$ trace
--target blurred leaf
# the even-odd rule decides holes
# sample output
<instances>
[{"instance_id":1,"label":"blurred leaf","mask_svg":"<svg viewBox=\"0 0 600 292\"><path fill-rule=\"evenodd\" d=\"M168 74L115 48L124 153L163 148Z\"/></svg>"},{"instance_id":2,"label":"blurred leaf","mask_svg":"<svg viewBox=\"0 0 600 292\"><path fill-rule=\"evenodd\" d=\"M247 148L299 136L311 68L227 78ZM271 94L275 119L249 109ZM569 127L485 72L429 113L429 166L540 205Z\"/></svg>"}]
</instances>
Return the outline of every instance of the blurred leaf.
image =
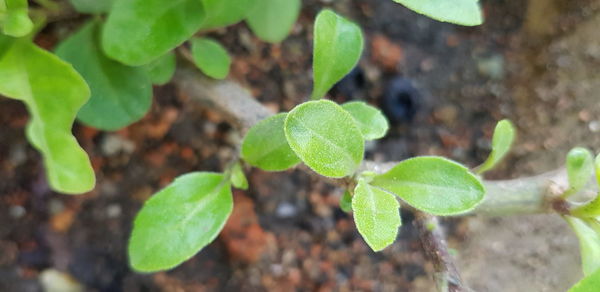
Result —
<instances>
[{"instance_id":1,"label":"blurred leaf","mask_svg":"<svg viewBox=\"0 0 600 292\"><path fill-rule=\"evenodd\" d=\"M489 156L487 160L478 168L477 173L482 174L496 166L505 156L509 152L512 145L514 141L515 135L515 130L513 124L508 120L502 120L496 125L493 136L492 141L492 151Z\"/></svg>"},{"instance_id":2,"label":"blurred leaf","mask_svg":"<svg viewBox=\"0 0 600 292\"><path fill-rule=\"evenodd\" d=\"M339 202L340 206L340 209L345 212L348 213L352 211L352 197L349 191L347 190L345 190L343 195Z\"/></svg>"},{"instance_id":3,"label":"blurred leaf","mask_svg":"<svg viewBox=\"0 0 600 292\"><path fill-rule=\"evenodd\" d=\"M110 11L113 3L116 0L69 0L75 9L77 11L81 13L96 14L106 13Z\"/></svg>"},{"instance_id":4,"label":"blurred leaf","mask_svg":"<svg viewBox=\"0 0 600 292\"><path fill-rule=\"evenodd\" d=\"M201 27L203 29L211 29L231 25L243 20L256 3L254 3L259 0L201 0L206 13L206 15Z\"/></svg>"},{"instance_id":5,"label":"blurred leaf","mask_svg":"<svg viewBox=\"0 0 600 292\"><path fill-rule=\"evenodd\" d=\"M583 217L581 218L590 217L596 217L600 216L600 196L597 195L594 199L589 202L588 202L581 206L575 208L570 211L570 214L576 217Z\"/></svg>"},{"instance_id":6,"label":"blurred leaf","mask_svg":"<svg viewBox=\"0 0 600 292\"><path fill-rule=\"evenodd\" d=\"M600 267L600 235L592 228L586 224L583 220L569 216L564 216L565 219L569 224L579 239L582 262L582 268L585 275L590 275Z\"/></svg>"},{"instance_id":7,"label":"blurred leaf","mask_svg":"<svg viewBox=\"0 0 600 292\"><path fill-rule=\"evenodd\" d=\"M229 73L231 63L231 59L226 50L217 42L211 39L205 38L193 38L191 41L191 49L193 58L196 65L203 73L210 77L217 79L224 79Z\"/></svg>"},{"instance_id":8,"label":"blurred leaf","mask_svg":"<svg viewBox=\"0 0 600 292\"><path fill-rule=\"evenodd\" d=\"M30 33L33 28L33 23L28 15L28 4L27 0L2 0L0 4L0 25L3 29L4 34L15 37L22 37Z\"/></svg>"},{"instance_id":9,"label":"blurred leaf","mask_svg":"<svg viewBox=\"0 0 600 292\"><path fill-rule=\"evenodd\" d=\"M172 78L175 72L176 66L176 58L175 53L171 51L152 62L148 64L144 65L144 70L145 69L152 83L158 85L163 85L169 82Z\"/></svg>"},{"instance_id":10,"label":"blurred leaf","mask_svg":"<svg viewBox=\"0 0 600 292\"><path fill-rule=\"evenodd\" d=\"M241 157L250 165L269 171L281 171L292 167L298 164L300 160L290 147L286 139L284 131L284 122L288 113L280 113L259 122L250 129L244 138L241 148Z\"/></svg>"},{"instance_id":11,"label":"blurred leaf","mask_svg":"<svg viewBox=\"0 0 600 292\"><path fill-rule=\"evenodd\" d=\"M172 268L189 259L214 240L225 224L233 208L233 200L229 183L221 173L195 172L180 176L172 183L150 198L136 216L128 248L130 264L136 270L142 272L153 272Z\"/></svg>"},{"instance_id":12,"label":"blurred leaf","mask_svg":"<svg viewBox=\"0 0 600 292\"><path fill-rule=\"evenodd\" d=\"M248 182L242 168L240 163L239 162L234 164L231 170L231 182L234 187L239 189L246 190L248 189Z\"/></svg>"},{"instance_id":13,"label":"blurred leaf","mask_svg":"<svg viewBox=\"0 0 600 292\"><path fill-rule=\"evenodd\" d=\"M482 12L477 0L393 0L396 2L401 4L414 11L439 21L448 22L466 26L474 26L482 24L483 20Z\"/></svg>"},{"instance_id":14,"label":"blurred leaf","mask_svg":"<svg viewBox=\"0 0 600 292\"><path fill-rule=\"evenodd\" d=\"M315 22L314 31L313 72L314 74L314 87L311 96L312 99L319 99L325 96L331 87L351 71L355 66L360 58L363 48L363 38L361 30L357 25L336 14L330 10L323 10L318 15Z\"/></svg>"},{"instance_id":15,"label":"blurred leaf","mask_svg":"<svg viewBox=\"0 0 600 292\"><path fill-rule=\"evenodd\" d=\"M370 184L395 194L412 206L418 209L434 215L455 215L467 212L475 208L483 199L485 190L480 180L465 167L455 162L441 157L425 156L403 160L386 173L376 176Z\"/></svg>"},{"instance_id":16,"label":"blurred leaf","mask_svg":"<svg viewBox=\"0 0 600 292\"><path fill-rule=\"evenodd\" d=\"M293 25L296 21L300 12L301 4L301 0L254 0L255 4L251 10L250 10L246 20L253 33L257 35L260 39L267 42L276 43L281 42L289 33Z\"/></svg>"},{"instance_id":17,"label":"blurred leaf","mask_svg":"<svg viewBox=\"0 0 600 292\"><path fill-rule=\"evenodd\" d=\"M585 277L579 282L572 287L568 292L598 292L598 290L600 286L600 268L593 273Z\"/></svg>"},{"instance_id":18,"label":"blurred leaf","mask_svg":"<svg viewBox=\"0 0 600 292\"><path fill-rule=\"evenodd\" d=\"M354 101L343 104L342 108L351 114L356 122L365 140L372 140L382 138L386 133L389 127L387 120L383 114L377 109L363 102Z\"/></svg>"},{"instance_id":19,"label":"blurred leaf","mask_svg":"<svg viewBox=\"0 0 600 292\"><path fill-rule=\"evenodd\" d=\"M571 149L567 155L566 164L569 184L569 188L563 195L563 197L567 197L580 191L587 184L594 172L594 159L592 154L588 149L578 147Z\"/></svg>"},{"instance_id":20,"label":"blurred leaf","mask_svg":"<svg viewBox=\"0 0 600 292\"><path fill-rule=\"evenodd\" d=\"M333 177L342 177L350 175L357 169L364 156L364 141L361 133L352 116L340 106L328 100L306 102L297 106L287 115L284 129L287 140L292 149L304 163L316 172L324 176Z\"/></svg>"},{"instance_id":21,"label":"blurred leaf","mask_svg":"<svg viewBox=\"0 0 600 292\"><path fill-rule=\"evenodd\" d=\"M50 186L54 191L71 194L78 194L93 190L95 183L95 176L88 157L72 135L71 130L76 114L89 98L90 92L83 78L69 65L50 53L36 46L28 40L0 36L0 94L15 99L20 100L26 104L31 117L27 129L27 137L33 146L42 153Z\"/></svg>"},{"instance_id":22,"label":"blurred leaf","mask_svg":"<svg viewBox=\"0 0 600 292\"><path fill-rule=\"evenodd\" d=\"M131 66L143 65L157 59L181 44L199 30L205 18L202 2L197 0L182 0L166 2L162 0L120 0L115 2L108 16L102 32L102 46L106 54L111 58Z\"/></svg>"},{"instance_id":23,"label":"blurred leaf","mask_svg":"<svg viewBox=\"0 0 600 292\"><path fill-rule=\"evenodd\" d=\"M140 67L130 67L107 58L100 49L98 40L100 27L98 21L91 21L86 24L78 31L59 44L55 53L64 60L72 64L77 71L85 78L91 88L91 97L89 101L78 113L78 119L84 123L93 127L105 130L117 130L139 120L146 114L150 107L152 99L152 85L144 69Z\"/></svg>"}]
</instances>

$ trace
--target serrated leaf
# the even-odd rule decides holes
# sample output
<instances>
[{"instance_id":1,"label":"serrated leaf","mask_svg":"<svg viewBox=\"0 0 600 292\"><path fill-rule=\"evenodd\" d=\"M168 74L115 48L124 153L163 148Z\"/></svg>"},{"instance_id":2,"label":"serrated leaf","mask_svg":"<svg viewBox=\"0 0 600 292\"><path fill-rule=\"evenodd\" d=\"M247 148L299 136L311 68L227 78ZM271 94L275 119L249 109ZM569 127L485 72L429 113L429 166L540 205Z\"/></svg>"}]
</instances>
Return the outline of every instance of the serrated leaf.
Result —
<instances>
[{"instance_id":1,"label":"serrated leaf","mask_svg":"<svg viewBox=\"0 0 600 292\"><path fill-rule=\"evenodd\" d=\"M333 85L339 81L355 67L362 53L363 47L363 38L361 30L356 24L336 14L330 10L323 10L318 15L315 22L314 31L314 40L313 61L314 87L311 96L312 99L319 99L325 96L325 95Z\"/></svg>"},{"instance_id":2,"label":"serrated leaf","mask_svg":"<svg viewBox=\"0 0 600 292\"><path fill-rule=\"evenodd\" d=\"M231 59L226 50L217 42L208 38L195 38L191 40L191 50L194 62L201 71L208 76L217 79L223 79L228 75L231 63Z\"/></svg>"},{"instance_id":3,"label":"serrated leaf","mask_svg":"<svg viewBox=\"0 0 600 292\"><path fill-rule=\"evenodd\" d=\"M30 33L33 28L33 23L28 15L28 4L27 0L4 0L0 5L0 25L4 34L15 37L21 37Z\"/></svg>"},{"instance_id":4,"label":"serrated leaf","mask_svg":"<svg viewBox=\"0 0 600 292\"><path fill-rule=\"evenodd\" d=\"M110 11L114 0L69 0L75 9L77 11L81 13L98 14L102 13L106 13Z\"/></svg>"},{"instance_id":5,"label":"serrated leaf","mask_svg":"<svg viewBox=\"0 0 600 292\"><path fill-rule=\"evenodd\" d=\"M386 133L389 127L388 121L387 120L380 110L363 102L354 101L356 102L349 102L342 105L342 108L350 113L356 122L365 140L372 140L382 138Z\"/></svg>"},{"instance_id":6,"label":"serrated leaf","mask_svg":"<svg viewBox=\"0 0 600 292\"><path fill-rule=\"evenodd\" d=\"M143 272L153 272L172 268L189 259L203 248L214 240L223 227L233 208L233 200L229 183L221 173L195 172L178 177L175 181L150 198L136 216L128 248L130 265L136 270Z\"/></svg>"},{"instance_id":7,"label":"serrated leaf","mask_svg":"<svg viewBox=\"0 0 600 292\"><path fill-rule=\"evenodd\" d=\"M243 140L241 148L241 157L250 165L269 171L281 171L292 167L300 163L300 159L293 151L290 147L286 139L284 131L284 122L288 113L280 113L259 122L250 129Z\"/></svg>"},{"instance_id":8,"label":"serrated leaf","mask_svg":"<svg viewBox=\"0 0 600 292\"><path fill-rule=\"evenodd\" d=\"M72 135L71 130L77 112L87 101L90 95L89 90L83 78L69 65L50 53L36 46L28 40L0 36L0 94L15 99L20 100L26 104L31 117L27 127L27 137L33 146L42 153L49 183L52 189L59 192L71 194L83 193L92 190L95 184L95 176L88 157Z\"/></svg>"},{"instance_id":9,"label":"serrated leaf","mask_svg":"<svg viewBox=\"0 0 600 292\"><path fill-rule=\"evenodd\" d=\"M355 223L359 232L370 247L375 251L380 251L394 242L397 236L399 226L401 225L400 206L397 200L393 195L371 186L361 179L355 189L352 201L352 207Z\"/></svg>"},{"instance_id":10,"label":"serrated leaf","mask_svg":"<svg viewBox=\"0 0 600 292\"><path fill-rule=\"evenodd\" d=\"M211 29L231 25L243 20L255 4L255 0L202 0L202 3L206 12L206 16L201 26L201 29Z\"/></svg>"},{"instance_id":11,"label":"serrated leaf","mask_svg":"<svg viewBox=\"0 0 600 292\"><path fill-rule=\"evenodd\" d=\"M340 106L328 100L306 102L297 106L286 117L284 129L287 140L292 149L304 163L316 172L324 176L333 177L342 177L352 174L358 167L363 158L364 152L364 140L360 131L351 115Z\"/></svg>"},{"instance_id":12,"label":"serrated leaf","mask_svg":"<svg viewBox=\"0 0 600 292\"><path fill-rule=\"evenodd\" d=\"M341 210L348 213L352 211L352 196L348 190L345 190L343 195L339 202Z\"/></svg>"},{"instance_id":13,"label":"serrated leaf","mask_svg":"<svg viewBox=\"0 0 600 292\"><path fill-rule=\"evenodd\" d=\"M99 38L100 26L98 21L91 21L86 24L78 31L59 44L55 53L64 60L72 64L77 71L85 78L91 88L91 97L89 101L78 113L78 119L82 122L93 127L105 130L118 130L142 118L150 108L152 99L152 85L144 68L127 66L107 58L100 49Z\"/></svg>"},{"instance_id":14,"label":"serrated leaf","mask_svg":"<svg viewBox=\"0 0 600 292\"><path fill-rule=\"evenodd\" d=\"M600 268L593 273L585 277L571 288L570 288L568 292L597 292L599 287L600 287Z\"/></svg>"},{"instance_id":15,"label":"serrated leaf","mask_svg":"<svg viewBox=\"0 0 600 292\"><path fill-rule=\"evenodd\" d=\"M514 141L515 135L515 130L513 124L508 120L502 120L496 125L493 136L492 141L492 151L487 159L477 170L477 174L482 174L496 166L505 156L509 152L512 145Z\"/></svg>"},{"instance_id":16,"label":"serrated leaf","mask_svg":"<svg viewBox=\"0 0 600 292\"><path fill-rule=\"evenodd\" d=\"M566 165L569 184L569 188L562 197L567 197L580 191L588 182L594 171L594 159L592 154L588 149L577 147L570 150L566 158Z\"/></svg>"},{"instance_id":17,"label":"serrated leaf","mask_svg":"<svg viewBox=\"0 0 600 292\"><path fill-rule=\"evenodd\" d=\"M239 163L235 163L231 169L231 182L234 187L239 189L246 190L248 189L248 182L240 163L238 162Z\"/></svg>"},{"instance_id":18,"label":"serrated leaf","mask_svg":"<svg viewBox=\"0 0 600 292\"><path fill-rule=\"evenodd\" d=\"M582 261L582 268L585 275L589 275L600 268L600 235L592 228L586 224L583 220L569 216L564 216L565 219L578 237L580 245L580 250Z\"/></svg>"},{"instance_id":19,"label":"serrated leaf","mask_svg":"<svg viewBox=\"0 0 600 292\"><path fill-rule=\"evenodd\" d=\"M145 69L152 83L158 85L163 85L169 82L172 78L175 72L176 66L176 57L173 51L166 54L148 64L144 65L144 69Z\"/></svg>"},{"instance_id":20,"label":"serrated leaf","mask_svg":"<svg viewBox=\"0 0 600 292\"><path fill-rule=\"evenodd\" d=\"M473 26L482 24L483 20L482 12L477 0L393 0L398 3L399 3L416 12L427 16L433 19L440 21L453 23L466 26Z\"/></svg>"},{"instance_id":21,"label":"serrated leaf","mask_svg":"<svg viewBox=\"0 0 600 292\"><path fill-rule=\"evenodd\" d=\"M296 21L300 12L301 4L301 0L254 0L255 4L247 16L246 20L253 33L257 35L260 39L267 42L276 43L281 42L289 33L293 25Z\"/></svg>"},{"instance_id":22,"label":"serrated leaf","mask_svg":"<svg viewBox=\"0 0 600 292\"><path fill-rule=\"evenodd\" d=\"M434 215L455 215L467 212L475 208L483 199L485 190L480 180L465 167L453 161L441 157L423 156L404 160L385 173L377 176L372 180L371 185L375 186L397 195L410 205L418 209Z\"/></svg>"},{"instance_id":23,"label":"serrated leaf","mask_svg":"<svg viewBox=\"0 0 600 292\"><path fill-rule=\"evenodd\" d=\"M181 44L199 30L204 20L205 14L201 0L182 0L166 2L162 0L120 0L115 2L109 14L103 29L102 38L102 46L106 54L111 58L128 65L134 66L147 64L165 54Z\"/></svg>"}]
</instances>

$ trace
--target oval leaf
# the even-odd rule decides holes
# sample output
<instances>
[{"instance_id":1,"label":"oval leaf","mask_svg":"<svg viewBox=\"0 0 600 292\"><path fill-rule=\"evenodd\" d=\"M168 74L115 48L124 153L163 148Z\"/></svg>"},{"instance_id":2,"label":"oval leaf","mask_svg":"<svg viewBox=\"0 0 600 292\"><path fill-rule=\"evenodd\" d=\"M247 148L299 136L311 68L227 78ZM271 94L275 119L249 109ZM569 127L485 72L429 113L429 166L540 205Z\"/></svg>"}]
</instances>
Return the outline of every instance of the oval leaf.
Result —
<instances>
[{"instance_id":1,"label":"oval leaf","mask_svg":"<svg viewBox=\"0 0 600 292\"><path fill-rule=\"evenodd\" d=\"M80 30L59 44L55 53L64 60L71 63L75 68L87 81L91 90L91 97L87 104L81 109L77 118L84 123L93 127L105 130L116 130L124 127L142 118L150 108L152 99L152 85L144 69L139 67L130 67L107 58L100 49L98 40L100 27L98 22L92 21L83 26Z\"/></svg>"},{"instance_id":2,"label":"oval leaf","mask_svg":"<svg viewBox=\"0 0 600 292\"><path fill-rule=\"evenodd\" d=\"M29 41L24 39L16 39L0 36L0 94L23 101L32 116L27 127L27 137L34 147L42 153L50 186L53 190L64 193L73 194L83 193L92 190L95 184L95 176L88 157L72 135L71 130L77 112L86 102L91 94L84 80L72 67L55 56L37 47Z\"/></svg>"},{"instance_id":3,"label":"oval leaf","mask_svg":"<svg viewBox=\"0 0 600 292\"><path fill-rule=\"evenodd\" d=\"M580 245L580 250L582 261L582 268L585 275L590 275L600 267L600 235L582 220L571 216L564 216L565 219L578 237Z\"/></svg>"},{"instance_id":4,"label":"oval leaf","mask_svg":"<svg viewBox=\"0 0 600 292\"><path fill-rule=\"evenodd\" d=\"M227 26L234 24L244 19L248 13L252 8L257 0L202 0L203 5L206 15L200 29L209 29Z\"/></svg>"},{"instance_id":5,"label":"oval leaf","mask_svg":"<svg viewBox=\"0 0 600 292\"><path fill-rule=\"evenodd\" d=\"M464 213L473 209L482 201L485 191L481 181L465 167L455 162L439 157L424 156L404 160L387 172L374 178L370 185L379 187L397 195L411 206L434 215L454 215Z\"/></svg>"},{"instance_id":6,"label":"oval leaf","mask_svg":"<svg viewBox=\"0 0 600 292\"><path fill-rule=\"evenodd\" d=\"M176 58L175 53L171 51L158 59L148 64L144 65L145 70L152 83L156 85L163 85L169 82L172 78L175 72L176 66Z\"/></svg>"},{"instance_id":7,"label":"oval leaf","mask_svg":"<svg viewBox=\"0 0 600 292\"><path fill-rule=\"evenodd\" d=\"M401 225L400 206L397 200L393 195L369 185L365 181L361 180L355 188L352 200L352 207L355 223L359 232L373 251L380 251L394 242L397 236L399 226Z\"/></svg>"},{"instance_id":8,"label":"oval leaf","mask_svg":"<svg viewBox=\"0 0 600 292\"><path fill-rule=\"evenodd\" d=\"M336 14L330 10L322 10L316 18L314 29L314 42L313 61L314 87L311 96L312 99L320 99L327 93L332 86L340 80L354 68L360 58L363 48L363 38L361 30L357 25Z\"/></svg>"},{"instance_id":9,"label":"oval leaf","mask_svg":"<svg viewBox=\"0 0 600 292\"><path fill-rule=\"evenodd\" d=\"M105 13L109 12L113 4L114 0L69 0L74 7L77 12L83 13L96 14Z\"/></svg>"},{"instance_id":10,"label":"oval leaf","mask_svg":"<svg viewBox=\"0 0 600 292\"><path fill-rule=\"evenodd\" d=\"M352 211L352 197L349 191L347 190L345 190L343 195L339 202L341 210L348 213Z\"/></svg>"},{"instance_id":11,"label":"oval leaf","mask_svg":"<svg viewBox=\"0 0 600 292\"><path fill-rule=\"evenodd\" d=\"M514 141L515 135L515 130L513 124L508 120L501 120L496 126L493 134L492 143L492 151L486 161L477 169L477 173L481 174L491 169L497 165L505 156L509 152Z\"/></svg>"},{"instance_id":12,"label":"oval leaf","mask_svg":"<svg viewBox=\"0 0 600 292\"><path fill-rule=\"evenodd\" d=\"M568 292L596 292L598 291L598 287L600 287L600 268L593 273L587 276L571 288Z\"/></svg>"},{"instance_id":13,"label":"oval leaf","mask_svg":"<svg viewBox=\"0 0 600 292\"><path fill-rule=\"evenodd\" d=\"M28 4L27 0L5 0L0 3L0 25L3 29L4 34L15 37L21 37L30 33L33 28L33 23L28 15Z\"/></svg>"},{"instance_id":14,"label":"oval leaf","mask_svg":"<svg viewBox=\"0 0 600 292\"><path fill-rule=\"evenodd\" d=\"M299 105L288 114L285 123L285 135L290 146L302 161L316 172L322 175L330 177L342 177L352 174L358 167L363 158L364 152L364 141L361 133L351 115L341 107L333 102L326 100L307 102Z\"/></svg>"},{"instance_id":15,"label":"oval leaf","mask_svg":"<svg viewBox=\"0 0 600 292\"><path fill-rule=\"evenodd\" d=\"M120 0L115 2L113 8L109 14L102 33L102 47L108 56L123 63L134 66L147 64L165 54L185 41L200 29L205 15L201 1L195 0L183 0L166 2L162 0Z\"/></svg>"},{"instance_id":16,"label":"oval leaf","mask_svg":"<svg viewBox=\"0 0 600 292\"><path fill-rule=\"evenodd\" d=\"M246 190L248 189L248 182L240 163L238 162L239 163L235 163L231 169L231 182L234 187L239 189Z\"/></svg>"},{"instance_id":17,"label":"oval leaf","mask_svg":"<svg viewBox=\"0 0 600 292\"><path fill-rule=\"evenodd\" d=\"M301 5L301 0L255 0L255 4L253 8L249 13L246 20L251 29L258 37L264 41L274 43L281 42L287 36L298 17Z\"/></svg>"},{"instance_id":18,"label":"oval leaf","mask_svg":"<svg viewBox=\"0 0 600 292\"><path fill-rule=\"evenodd\" d=\"M221 173L194 172L178 177L175 181L150 198L136 216L128 248L130 264L135 270L143 272L151 272L169 269L176 266L190 258L215 239L223 227L233 208L232 194L229 183Z\"/></svg>"},{"instance_id":19,"label":"oval leaf","mask_svg":"<svg viewBox=\"0 0 600 292\"><path fill-rule=\"evenodd\" d=\"M191 40L191 49L193 58L196 65L203 73L210 77L217 79L223 79L228 75L231 63L231 59L228 54L225 48L224 48L217 42L211 39L205 38L195 38Z\"/></svg>"},{"instance_id":20,"label":"oval leaf","mask_svg":"<svg viewBox=\"0 0 600 292\"><path fill-rule=\"evenodd\" d=\"M241 157L248 163L253 166L269 171L281 171L292 167L298 164L300 160L290 147L286 139L284 131L284 124L287 114L285 113L280 113L259 122L250 129L243 140L241 148Z\"/></svg>"},{"instance_id":21,"label":"oval leaf","mask_svg":"<svg viewBox=\"0 0 600 292\"><path fill-rule=\"evenodd\" d=\"M389 127L388 122L384 115L377 109L363 102L354 101L356 102L349 102L342 105L342 107L352 115L362 133L365 140L372 140L382 138L386 133Z\"/></svg>"},{"instance_id":22,"label":"oval leaf","mask_svg":"<svg viewBox=\"0 0 600 292\"><path fill-rule=\"evenodd\" d=\"M483 16L477 0L393 0L396 2L401 4L414 11L439 21L448 22L466 26L473 26L482 24L483 20Z\"/></svg>"},{"instance_id":23,"label":"oval leaf","mask_svg":"<svg viewBox=\"0 0 600 292\"><path fill-rule=\"evenodd\" d=\"M594 159L592 154L589 150L579 147L571 149L567 155L566 162L569 185L569 188L562 197L567 197L580 191L588 182L594 171Z\"/></svg>"}]
</instances>

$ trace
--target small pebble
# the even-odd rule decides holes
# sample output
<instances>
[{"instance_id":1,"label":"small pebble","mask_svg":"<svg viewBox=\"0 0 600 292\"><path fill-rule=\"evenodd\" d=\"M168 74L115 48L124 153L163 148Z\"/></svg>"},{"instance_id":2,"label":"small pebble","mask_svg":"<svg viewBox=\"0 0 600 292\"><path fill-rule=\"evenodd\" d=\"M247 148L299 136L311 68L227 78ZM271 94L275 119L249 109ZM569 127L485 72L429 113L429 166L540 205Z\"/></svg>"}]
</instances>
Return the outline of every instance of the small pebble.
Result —
<instances>
[{"instance_id":1,"label":"small pebble","mask_svg":"<svg viewBox=\"0 0 600 292\"><path fill-rule=\"evenodd\" d=\"M42 272L39 277L39 281L46 292L80 292L85 291L81 284L76 281L71 275L62 272L55 269L47 269Z\"/></svg>"}]
</instances>

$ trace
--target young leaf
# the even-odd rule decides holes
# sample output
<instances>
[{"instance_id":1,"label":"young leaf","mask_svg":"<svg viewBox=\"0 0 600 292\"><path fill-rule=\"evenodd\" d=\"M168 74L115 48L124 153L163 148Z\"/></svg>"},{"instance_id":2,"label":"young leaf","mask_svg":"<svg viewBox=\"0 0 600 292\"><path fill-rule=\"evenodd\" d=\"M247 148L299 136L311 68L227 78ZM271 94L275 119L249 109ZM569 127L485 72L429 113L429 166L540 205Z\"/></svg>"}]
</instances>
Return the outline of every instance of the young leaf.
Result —
<instances>
[{"instance_id":1,"label":"young leaf","mask_svg":"<svg viewBox=\"0 0 600 292\"><path fill-rule=\"evenodd\" d=\"M248 13L253 8L255 0L202 0L203 6L206 12L206 16L202 24L201 29L208 29L222 27L234 24L244 19Z\"/></svg>"},{"instance_id":2,"label":"young leaf","mask_svg":"<svg viewBox=\"0 0 600 292\"><path fill-rule=\"evenodd\" d=\"M567 172L569 184L569 188L563 195L563 197L567 197L580 191L588 182L594 171L594 159L592 154L589 150L579 147L571 149L567 155L566 162Z\"/></svg>"},{"instance_id":3,"label":"young leaf","mask_svg":"<svg viewBox=\"0 0 600 292\"><path fill-rule=\"evenodd\" d=\"M397 236L399 226L401 225L401 219L399 210L400 206L397 200L393 195L379 189L371 186L364 181L360 180L354 191L354 195L352 199L352 207L355 223L359 232L373 251L380 251L394 242Z\"/></svg>"},{"instance_id":4,"label":"young leaf","mask_svg":"<svg viewBox=\"0 0 600 292\"><path fill-rule=\"evenodd\" d=\"M332 86L340 80L354 68L360 58L363 48L363 38L361 30L356 24L336 14L330 10L323 10L318 15L315 22L314 31L314 42L313 59L314 87L311 96L312 99L319 99L323 97Z\"/></svg>"},{"instance_id":5,"label":"young leaf","mask_svg":"<svg viewBox=\"0 0 600 292\"><path fill-rule=\"evenodd\" d=\"M160 57L181 44L199 30L203 22L205 15L202 2L198 0L182 0L165 2L164 0L120 0L115 2L108 16L102 32L102 46L106 54L111 58L131 66L144 65Z\"/></svg>"},{"instance_id":6,"label":"young leaf","mask_svg":"<svg viewBox=\"0 0 600 292\"><path fill-rule=\"evenodd\" d=\"M455 162L441 157L424 156L404 160L387 172L374 178L370 184L395 194L412 206L418 209L434 215L457 215L474 209L483 199L485 190L480 180L465 167Z\"/></svg>"},{"instance_id":7,"label":"young leaf","mask_svg":"<svg viewBox=\"0 0 600 292\"><path fill-rule=\"evenodd\" d=\"M83 13L94 14L106 13L110 11L114 0L69 0L77 12Z\"/></svg>"},{"instance_id":8,"label":"young leaf","mask_svg":"<svg viewBox=\"0 0 600 292\"><path fill-rule=\"evenodd\" d=\"M231 63L231 59L228 54L225 48L224 48L217 42L211 39L205 38L195 38L191 40L191 49L193 58L196 65L202 72L210 77L217 79L223 79L228 75Z\"/></svg>"},{"instance_id":9,"label":"young leaf","mask_svg":"<svg viewBox=\"0 0 600 292\"><path fill-rule=\"evenodd\" d=\"M352 211L352 197L349 191L347 190L345 190L343 195L339 202L341 210L348 213Z\"/></svg>"},{"instance_id":10,"label":"young leaf","mask_svg":"<svg viewBox=\"0 0 600 292\"><path fill-rule=\"evenodd\" d=\"M90 21L78 31L60 43L56 50L56 54L64 60L71 63L74 67L87 81L91 90L91 97L89 101L78 113L78 119L84 123L93 127L105 130L115 130L125 127L143 117L149 109L152 101L152 85L144 69L140 67L130 67L109 59L104 55L99 46L99 38L100 27L98 21Z\"/></svg>"},{"instance_id":11,"label":"young leaf","mask_svg":"<svg viewBox=\"0 0 600 292\"><path fill-rule=\"evenodd\" d=\"M477 170L477 174L482 174L496 166L509 151L514 141L515 135L515 130L513 124L508 120L501 120L496 126L493 134L492 143L492 151L487 159Z\"/></svg>"},{"instance_id":12,"label":"young leaf","mask_svg":"<svg viewBox=\"0 0 600 292\"><path fill-rule=\"evenodd\" d=\"M176 58L175 53L171 51L158 59L148 64L144 65L144 69L145 69L152 83L158 85L163 85L169 82L172 78L175 72L176 66Z\"/></svg>"},{"instance_id":13,"label":"young leaf","mask_svg":"<svg viewBox=\"0 0 600 292\"><path fill-rule=\"evenodd\" d=\"M88 157L71 133L72 124L78 111L88 100L90 93L85 81L72 67L55 56L39 48L26 39L16 39L0 36L0 94L15 99L20 100L26 104L31 116L27 129L27 137L34 147L42 153L50 186L53 190L64 193L73 194L83 193L92 190L95 184L95 176Z\"/></svg>"},{"instance_id":14,"label":"young leaf","mask_svg":"<svg viewBox=\"0 0 600 292\"><path fill-rule=\"evenodd\" d=\"M281 171L292 167L298 164L300 160L290 147L286 139L284 131L284 122L288 113L280 113L259 122L250 129L243 140L241 148L241 157L248 163L253 166L269 171Z\"/></svg>"},{"instance_id":15,"label":"young leaf","mask_svg":"<svg viewBox=\"0 0 600 292\"><path fill-rule=\"evenodd\" d=\"M569 216L564 216L565 219L578 237L580 245L580 250L582 261L582 268L585 275L589 275L600 268L600 235L583 221L577 218Z\"/></svg>"},{"instance_id":16,"label":"young leaf","mask_svg":"<svg viewBox=\"0 0 600 292\"><path fill-rule=\"evenodd\" d=\"M366 104L367 103L355 101L356 102L349 102L342 105L342 108L350 113L356 122L365 140L372 140L382 138L386 133L389 127L388 122L384 115L378 109Z\"/></svg>"},{"instance_id":17,"label":"young leaf","mask_svg":"<svg viewBox=\"0 0 600 292\"><path fill-rule=\"evenodd\" d=\"M33 28L33 23L28 15L28 4L27 0L4 0L0 4L0 25L3 29L4 34L15 37L21 37L30 33Z\"/></svg>"},{"instance_id":18,"label":"young leaf","mask_svg":"<svg viewBox=\"0 0 600 292\"><path fill-rule=\"evenodd\" d=\"M596 292L598 291L598 287L600 287L600 269L597 269L596 271L586 277L576 284L570 289L569 288L568 292Z\"/></svg>"},{"instance_id":19,"label":"young leaf","mask_svg":"<svg viewBox=\"0 0 600 292\"><path fill-rule=\"evenodd\" d=\"M361 133L351 115L340 106L328 100L306 102L297 106L287 115L284 128L286 138L291 148L305 164L321 175L331 177L342 177L352 174L358 167L363 158L364 152L364 141Z\"/></svg>"},{"instance_id":20,"label":"young leaf","mask_svg":"<svg viewBox=\"0 0 600 292\"><path fill-rule=\"evenodd\" d=\"M248 182L242 168L240 163L238 162L239 163L235 163L231 169L231 182L234 187L239 189L246 190L248 189Z\"/></svg>"},{"instance_id":21,"label":"young leaf","mask_svg":"<svg viewBox=\"0 0 600 292\"><path fill-rule=\"evenodd\" d=\"M282 41L289 33L299 14L301 6L301 0L255 0L255 5L248 13L246 21L253 32L261 39L266 42L277 43Z\"/></svg>"},{"instance_id":22,"label":"young leaf","mask_svg":"<svg viewBox=\"0 0 600 292\"><path fill-rule=\"evenodd\" d=\"M466 26L474 26L482 24L483 20L483 16L477 0L393 0L396 2L401 4L414 11L439 21L448 22Z\"/></svg>"},{"instance_id":23,"label":"young leaf","mask_svg":"<svg viewBox=\"0 0 600 292\"><path fill-rule=\"evenodd\" d=\"M571 210L570 214L576 217L591 218L592 218L600 216L600 196L597 195L593 200L581 206L577 207L572 210Z\"/></svg>"},{"instance_id":24,"label":"young leaf","mask_svg":"<svg viewBox=\"0 0 600 292\"><path fill-rule=\"evenodd\" d=\"M152 272L169 269L176 266L190 258L215 239L223 227L232 210L233 204L232 195L229 183L221 173L195 172L178 177L175 181L149 199L136 216L128 248L130 264L136 270L142 272Z\"/></svg>"}]
</instances>

